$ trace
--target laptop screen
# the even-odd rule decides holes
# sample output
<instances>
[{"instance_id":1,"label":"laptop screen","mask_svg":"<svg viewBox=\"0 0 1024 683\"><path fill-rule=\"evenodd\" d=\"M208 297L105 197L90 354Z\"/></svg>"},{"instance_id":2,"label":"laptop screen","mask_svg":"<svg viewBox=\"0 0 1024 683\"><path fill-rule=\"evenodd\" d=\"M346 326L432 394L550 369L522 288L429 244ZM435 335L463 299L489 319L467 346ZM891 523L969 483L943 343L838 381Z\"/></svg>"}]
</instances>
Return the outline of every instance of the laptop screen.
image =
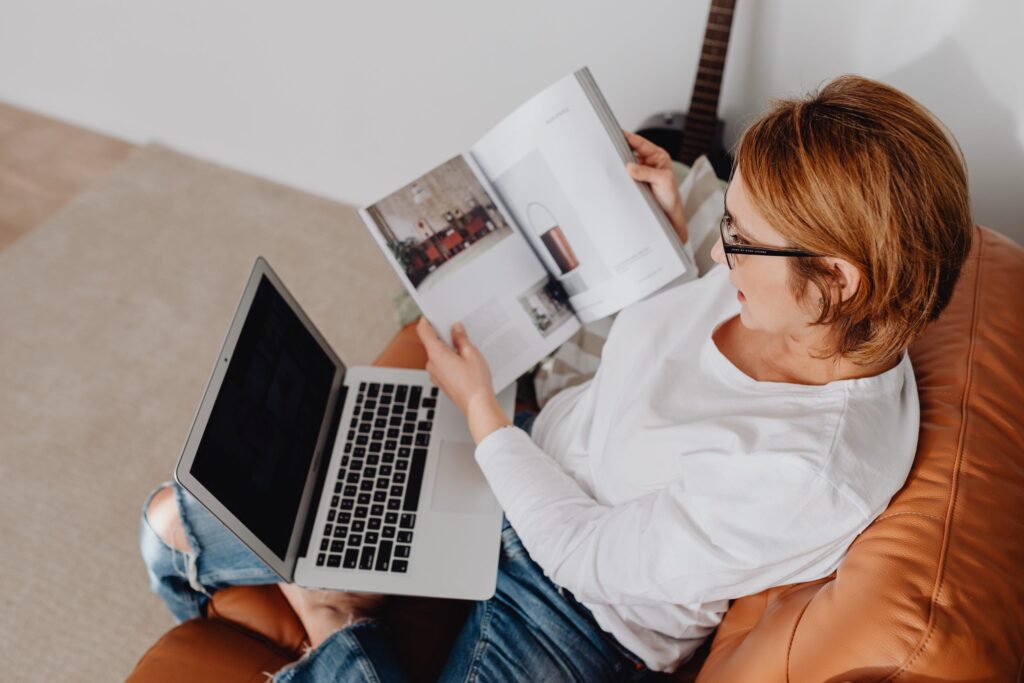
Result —
<instances>
[{"instance_id":1,"label":"laptop screen","mask_svg":"<svg viewBox=\"0 0 1024 683\"><path fill-rule=\"evenodd\" d=\"M336 368L331 359L266 276L261 278L189 472L283 561L286 555L303 489L325 413Z\"/></svg>"}]
</instances>

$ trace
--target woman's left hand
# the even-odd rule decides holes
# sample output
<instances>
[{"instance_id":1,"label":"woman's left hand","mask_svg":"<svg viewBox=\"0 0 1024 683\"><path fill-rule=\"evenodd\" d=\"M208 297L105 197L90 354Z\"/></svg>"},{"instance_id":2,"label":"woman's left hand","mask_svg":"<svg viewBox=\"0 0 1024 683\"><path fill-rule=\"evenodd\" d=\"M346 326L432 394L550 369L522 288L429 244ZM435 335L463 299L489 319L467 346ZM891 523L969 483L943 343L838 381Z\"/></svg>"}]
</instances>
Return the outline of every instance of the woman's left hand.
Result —
<instances>
[{"instance_id":1,"label":"woman's left hand","mask_svg":"<svg viewBox=\"0 0 1024 683\"><path fill-rule=\"evenodd\" d=\"M627 163L627 171L634 180L647 183L650 187L655 198L668 218L683 244L688 241L688 228L681 198L677 185L670 157L667 151L641 136L629 131L623 130L626 139L635 153L638 163Z\"/></svg>"},{"instance_id":2,"label":"woman's left hand","mask_svg":"<svg viewBox=\"0 0 1024 683\"><path fill-rule=\"evenodd\" d=\"M456 323L452 328L453 349L440 339L426 318L422 316L417 325L416 331L428 354L427 370L432 381L437 384L468 418L472 405L494 402L495 398L490 369L486 360L479 350L470 342L462 324Z\"/></svg>"}]
</instances>

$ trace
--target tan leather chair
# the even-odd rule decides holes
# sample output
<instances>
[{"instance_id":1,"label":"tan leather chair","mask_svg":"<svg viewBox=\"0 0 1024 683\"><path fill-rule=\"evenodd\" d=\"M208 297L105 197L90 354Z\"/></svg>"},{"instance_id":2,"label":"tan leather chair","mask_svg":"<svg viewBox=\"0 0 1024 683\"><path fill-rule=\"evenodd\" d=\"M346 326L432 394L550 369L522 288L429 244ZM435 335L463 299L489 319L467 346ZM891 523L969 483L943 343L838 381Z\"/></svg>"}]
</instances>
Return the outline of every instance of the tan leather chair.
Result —
<instances>
[{"instance_id":1,"label":"tan leather chair","mask_svg":"<svg viewBox=\"0 0 1024 683\"><path fill-rule=\"evenodd\" d=\"M714 637L672 680L708 683L747 681L1021 681L1024 663L1024 352L1024 249L996 233L981 227L950 306L911 349L921 400L921 429L917 458L905 486L893 499L888 509L855 540L837 572L815 582L778 587L734 600ZM207 617L176 626L143 655L129 681L258 681L301 654L303 629L276 587L231 588L215 594ZM452 601L396 598L389 611L401 657L414 680L429 681L437 674L468 605ZM378 359L377 364L421 368L426 358L411 327L406 327Z\"/></svg>"}]
</instances>

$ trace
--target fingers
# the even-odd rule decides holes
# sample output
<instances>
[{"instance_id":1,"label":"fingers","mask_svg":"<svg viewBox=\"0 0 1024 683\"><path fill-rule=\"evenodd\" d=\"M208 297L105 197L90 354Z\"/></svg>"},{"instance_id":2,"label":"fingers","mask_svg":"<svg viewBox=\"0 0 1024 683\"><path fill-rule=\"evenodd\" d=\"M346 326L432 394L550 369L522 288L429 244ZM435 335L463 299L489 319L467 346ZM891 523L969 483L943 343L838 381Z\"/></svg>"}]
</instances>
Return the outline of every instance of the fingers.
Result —
<instances>
[{"instance_id":1,"label":"fingers","mask_svg":"<svg viewBox=\"0 0 1024 683\"><path fill-rule=\"evenodd\" d=\"M470 346L469 339L464 327L461 323L456 323L452 325L451 336L455 350L461 355L464 350Z\"/></svg>"},{"instance_id":2,"label":"fingers","mask_svg":"<svg viewBox=\"0 0 1024 683\"><path fill-rule=\"evenodd\" d=\"M627 140L633 148L645 163L649 162L656 167L661 167L666 164L670 164L671 159L667 151L651 142L642 136L624 130Z\"/></svg>"},{"instance_id":3,"label":"fingers","mask_svg":"<svg viewBox=\"0 0 1024 683\"><path fill-rule=\"evenodd\" d=\"M425 317L421 317L417 324L416 332L427 351L428 355L442 354L446 352L451 352L448 346L441 340Z\"/></svg>"},{"instance_id":4,"label":"fingers","mask_svg":"<svg viewBox=\"0 0 1024 683\"><path fill-rule=\"evenodd\" d=\"M654 185L671 184L674 179L674 175L671 169L664 169L630 163L627 163L627 170L631 176L636 180Z\"/></svg>"}]
</instances>

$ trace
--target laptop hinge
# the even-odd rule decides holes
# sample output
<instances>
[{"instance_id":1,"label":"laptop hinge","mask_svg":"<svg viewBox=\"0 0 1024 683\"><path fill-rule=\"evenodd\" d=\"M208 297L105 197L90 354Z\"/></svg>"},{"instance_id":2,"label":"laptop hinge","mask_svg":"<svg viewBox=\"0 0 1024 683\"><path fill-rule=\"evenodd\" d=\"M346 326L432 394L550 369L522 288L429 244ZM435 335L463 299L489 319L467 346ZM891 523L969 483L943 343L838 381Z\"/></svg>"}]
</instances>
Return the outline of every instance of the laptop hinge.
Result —
<instances>
[{"instance_id":1,"label":"laptop hinge","mask_svg":"<svg viewBox=\"0 0 1024 683\"><path fill-rule=\"evenodd\" d=\"M299 546L300 550L299 557L306 557L309 553L309 546L323 488L330 465L341 416L347 395L348 387L342 384L336 401L329 431L323 449L313 490L313 496L310 502L302 535Z\"/></svg>"}]
</instances>

